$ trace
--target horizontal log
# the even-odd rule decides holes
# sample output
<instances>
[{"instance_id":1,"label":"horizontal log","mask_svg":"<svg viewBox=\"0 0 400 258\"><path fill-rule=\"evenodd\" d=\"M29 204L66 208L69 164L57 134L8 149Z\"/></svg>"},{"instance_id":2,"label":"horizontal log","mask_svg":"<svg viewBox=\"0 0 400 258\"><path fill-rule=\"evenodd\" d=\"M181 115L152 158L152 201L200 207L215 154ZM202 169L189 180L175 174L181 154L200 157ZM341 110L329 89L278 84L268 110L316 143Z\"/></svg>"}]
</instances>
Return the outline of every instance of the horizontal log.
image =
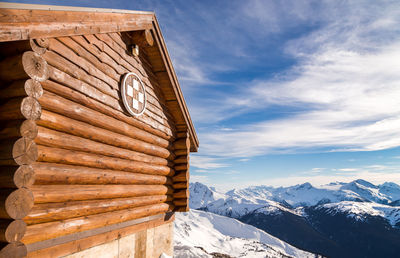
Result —
<instances>
[{"instance_id":1,"label":"horizontal log","mask_svg":"<svg viewBox=\"0 0 400 258\"><path fill-rule=\"evenodd\" d=\"M27 165L35 162L38 156L37 147L33 140L25 137L15 140L11 140L0 142L0 165Z\"/></svg>"},{"instance_id":2,"label":"horizontal log","mask_svg":"<svg viewBox=\"0 0 400 258\"><path fill-rule=\"evenodd\" d=\"M163 185L35 185L30 188L34 196L35 203L45 203L62 202L75 201L99 199L105 199L118 198L133 197L157 195L163 195L172 194L173 191L171 187Z\"/></svg>"},{"instance_id":3,"label":"horizontal log","mask_svg":"<svg viewBox=\"0 0 400 258\"><path fill-rule=\"evenodd\" d=\"M29 77L28 76L24 70L24 68L22 62L22 54L16 54L18 55L8 57L0 61L0 79L3 81L11 81L24 79Z\"/></svg>"},{"instance_id":4,"label":"horizontal log","mask_svg":"<svg viewBox=\"0 0 400 258\"><path fill-rule=\"evenodd\" d=\"M32 120L12 120L5 122L0 128L0 140L4 140L16 138L25 137L30 139L34 139L37 135L38 131L36 124L36 122Z\"/></svg>"},{"instance_id":5,"label":"horizontal log","mask_svg":"<svg viewBox=\"0 0 400 258\"><path fill-rule=\"evenodd\" d=\"M183 149L185 150L190 148L190 141L188 137L184 138L178 138L174 143L174 149L177 150Z\"/></svg>"},{"instance_id":6,"label":"horizontal log","mask_svg":"<svg viewBox=\"0 0 400 258\"><path fill-rule=\"evenodd\" d=\"M46 134L42 132L38 136L38 141L42 137L46 138L46 135L50 135L53 139L51 144L55 146L64 145L66 149L68 145L73 145L76 141L80 144L73 149L78 149L86 148L86 151L95 151L95 153L101 153L102 150L112 156L131 159L141 161L166 165L168 162L163 158L170 156L170 152L167 149L120 134L82 122L68 118L58 114L43 110L42 116L38 124L54 129L68 133L69 135L53 131ZM41 127L41 131L47 132ZM77 136L71 136L70 134L75 135ZM64 143L68 141L71 143ZM143 153L147 154L149 155L143 155Z\"/></svg>"},{"instance_id":7,"label":"horizontal log","mask_svg":"<svg viewBox=\"0 0 400 258\"><path fill-rule=\"evenodd\" d=\"M180 198L182 199L177 198L179 199L174 199L173 202L176 207L181 206L186 206L188 201L188 199L186 198Z\"/></svg>"},{"instance_id":8,"label":"horizontal log","mask_svg":"<svg viewBox=\"0 0 400 258\"><path fill-rule=\"evenodd\" d=\"M29 165L23 165L21 166L1 166L0 169L0 188L21 188L23 187L28 188L33 185L34 181L35 181L34 172L33 168Z\"/></svg>"},{"instance_id":9,"label":"horizontal log","mask_svg":"<svg viewBox=\"0 0 400 258\"><path fill-rule=\"evenodd\" d=\"M48 92L45 92L39 100L44 108L50 111L58 113L73 119L85 122L94 126L100 127L111 131L129 136L135 139L141 140L164 148L169 146L169 142L166 140L135 127L120 120L73 102ZM170 156L170 152L166 152L166 157Z\"/></svg>"},{"instance_id":10,"label":"horizontal log","mask_svg":"<svg viewBox=\"0 0 400 258\"><path fill-rule=\"evenodd\" d=\"M189 173L185 171L180 171L182 172L177 172L173 177L173 179L172 177L174 183L177 182L188 182L189 180Z\"/></svg>"},{"instance_id":11,"label":"horizontal log","mask_svg":"<svg viewBox=\"0 0 400 258\"><path fill-rule=\"evenodd\" d=\"M179 164L174 166L175 171L184 171L188 170L189 166L189 164Z\"/></svg>"},{"instance_id":12,"label":"horizontal log","mask_svg":"<svg viewBox=\"0 0 400 258\"><path fill-rule=\"evenodd\" d=\"M189 196L189 191L188 189L185 189L181 190L176 190L173 194L174 199L179 198L187 198L188 200Z\"/></svg>"},{"instance_id":13,"label":"horizontal log","mask_svg":"<svg viewBox=\"0 0 400 258\"><path fill-rule=\"evenodd\" d=\"M37 39L30 39L29 41L31 49L36 53L40 55L44 54L46 51L48 47L48 39L44 38L39 38Z\"/></svg>"},{"instance_id":14,"label":"horizontal log","mask_svg":"<svg viewBox=\"0 0 400 258\"><path fill-rule=\"evenodd\" d=\"M174 153L176 156L188 155L189 153L189 149L181 149L179 150L175 150Z\"/></svg>"},{"instance_id":15,"label":"horizontal log","mask_svg":"<svg viewBox=\"0 0 400 258\"><path fill-rule=\"evenodd\" d=\"M123 171L109 170L77 166L66 165L51 163L36 162L32 166L35 172L35 185L76 184L84 185L89 184L94 185L98 184L100 185L113 184L130 185L134 184L149 185L171 185L172 181L170 177L155 175L151 175L128 172Z\"/></svg>"},{"instance_id":16,"label":"horizontal log","mask_svg":"<svg viewBox=\"0 0 400 258\"><path fill-rule=\"evenodd\" d=\"M189 187L189 183L187 181L185 182L176 182L173 184L173 188L176 189L187 189Z\"/></svg>"},{"instance_id":17,"label":"horizontal log","mask_svg":"<svg viewBox=\"0 0 400 258\"><path fill-rule=\"evenodd\" d=\"M37 81L41 82L47 80L49 76L48 66L46 61L43 58L43 57L36 53L31 51L26 51L22 56L22 60L23 68L26 73L31 78Z\"/></svg>"},{"instance_id":18,"label":"horizontal log","mask_svg":"<svg viewBox=\"0 0 400 258\"><path fill-rule=\"evenodd\" d=\"M92 64L98 69L105 74L111 78L119 82L121 78L121 74L118 74L112 67L107 64L102 62L100 58L98 57L98 53L96 53L96 55L93 54L84 47L80 45L77 41L70 37L61 37L57 39L59 40L73 51L83 58L88 61ZM87 41L86 44L88 44Z\"/></svg>"},{"instance_id":19,"label":"horizontal log","mask_svg":"<svg viewBox=\"0 0 400 258\"><path fill-rule=\"evenodd\" d=\"M155 175L160 175L165 176L174 174L174 170L170 167L140 162L117 158L77 151L73 151L64 149L55 148L39 145L38 146L38 157L37 161L44 162L48 162L75 165L85 166L97 168L109 169Z\"/></svg>"},{"instance_id":20,"label":"horizontal log","mask_svg":"<svg viewBox=\"0 0 400 258\"><path fill-rule=\"evenodd\" d=\"M34 201L32 192L24 188L22 188L14 191L10 189L0 189L0 218L5 219L21 219L27 215L28 215L32 207L33 207Z\"/></svg>"},{"instance_id":21,"label":"horizontal log","mask_svg":"<svg viewBox=\"0 0 400 258\"><path fill-rule=\"evenodd\" d=\"M28 244L58 237L88 230L131 220L163 213L167 212L172 207L168 204L164 203L160 203L160 204L128 209L120 211L116 211L76 218L60 221L44 223L28 226L27 231L22 241L23 243ZM46 231L46 235L42 233Z\"/></svg>"},{"instance_id":22,"label":"horizontal log","mask_svg":"<svg viewBox=\"0 0 400 258\"><path fill-rule=\"evenodd\" d=\"M173 162L176 164L184 164L189 163L189 156L187 155L182 155L184 156L179 156L175 158Z\"/></svg>"},{"instance_id":23,"label":"horizontal log","mask_svg":"<svg viewBox=\"0 0 400 258\"><path fill-rule=\"evenodd\" d=\"M19 242L15 242L17 243L10 243L8 244L4 243L1 248L0 251L0 257L9 258L17 258L26 257L27 253L27 249L25 245Z\"/></svg>"},{"instance_id":24,"label":"horizontal log","mask_svg":"<svg viewBox=\"0 0 400 258\"><path fill-rule=\"evenodd\" d=\"M158 195L154 196L149 196L137 197L123 198L99 200L80 201L56 203L35 204L28 216L23 219L29 225L54 221L58 221L78 217L114 211L155 204L171 201L172 198L166 195Z\"/></svg>"},{"instance_id":25,"label":"horizontal log","mask_svg":"<svg viewBox=\"0 0 400 258\"><path fill-rule=\"evenodd\" d=\"M21 80L15 81L8 86L0 90L0 99L4 99L29 96L36 98L40 98L43 94L43 90L40 83L39 82L32 79L27 79L29 80Z\"/></svg>"},{"instance_id":26,"label":"horizontal log","mask_svg":"<svg viewBox=\"0 0 400 258\"><path fill-rule=\"evenodd\" d=\"M48 51L43 55L51 67L49 75L51 79L55 79L59 80L68 85L71 84L66 80L70 80L73 82L80 82L80 86L85 85L89 89L96 89L101 92L110 96L117 93L112 87L103 81L95 77L91 76L84 71L78 66L67 60L61 56L54 52Z\"/></svg>"},{"instance_id":27,"label":"horizontal log","mask_svg":"<svg viewBox=\"0 0 400 258\"><path fill-rule=\"evenodd\" d=\"M60 84L52 81L46 81L46 84L42 84L43 87L49 91L72 101L83 105L94 110L104 114L118 119L127 123L144 131L162 138L167 141L172 138L172 133L171 129L165 126L158 124L151 123L147 124L132 117L123 113L122 111L114 108L115 104L112 99L111 103L106 102L106 104L99 100L105 96L97 94L95 91L90 89L90 87L84 87L82 83L78 82L70 83L68 79L64 86ZM62 77L54 79L60 80Z\"/></svg>"},{"instance_id":28,"label":"horizontal log","mask_svg":"<svg viewBox=\"0 0 400 258\"><path fill-rule=\"evenodd\" d=\"M21 240L26 231L26 224L24 221L20 220L0 220L0 241L3 242L13 243L18 242Z\"/></svg>"},{"instance_id":29,"label":"horizontal log","mask_svg":"<svg viewBox=\"0 0 400 258\"><path fill-rule=\"evenodd\" d=\"M49 39L49 50L56 52L58 54L57 58L62 61L64 58L63 63L68 62L69 68L61 67L64 71L68 71L65 69L72 69L75 71L71 74L74 76L81 73L81 72L76 71L80 69L83 70L81 78L77 78L85 81L89 76L92 81L94 77L108 84L110 88L119 89L118 83L119 79L115 80L104 73L91 63L81 56L81 52L70 48L69 49L68 45L72 47L79 47L73 40L68 37L64 37L56 39ZM53 61L47 59L50 64ZM84 49L80 49L84 53Z\"/></svg>"},{"instance_id":30,"label":"horizontal log","mask_svg":"<svg viewBox=\"0 0 400 258\"><path fill-rule=\"evenodd\" d=\"M131 34L132 39L132 43L133 43L140 46L140 47L144 47L153 46L154 42L153 36L152 35L151 30L144 30L140 31L133 31Z\"/></svg>"},{"instance_id":31,"label":"horizontal log","mask_svg":"<svg viewBox=\"0 0 400 258\"><path fill-rule=\"evenodd\" d=\"M35 98L31 97L26 97L24 98L21 97L17 98L13 98L3 103L0 107L0 120L16 120L20 119L37 120L40 118L41 112L41 107L39 103Z\"/></svg>"}]
</instances>

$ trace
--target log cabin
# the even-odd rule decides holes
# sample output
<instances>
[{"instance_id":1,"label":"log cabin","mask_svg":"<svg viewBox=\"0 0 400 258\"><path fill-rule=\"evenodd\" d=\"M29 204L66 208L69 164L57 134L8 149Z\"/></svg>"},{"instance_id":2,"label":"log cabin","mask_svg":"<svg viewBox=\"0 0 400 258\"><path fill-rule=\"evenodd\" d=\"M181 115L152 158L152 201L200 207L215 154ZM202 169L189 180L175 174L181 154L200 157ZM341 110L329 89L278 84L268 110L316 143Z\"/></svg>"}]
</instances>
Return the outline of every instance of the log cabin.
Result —
<instances>
[{"instance_id":1,"label":"log cabin","mask_svg":"<svg viewBox=\"0 0 400 258\"><path fill-rule=\"evenodd\" d=\"M174 213L188 211L189 152L197 152L199 143L155 14L151 12L54 6L0 3L0 227L0 257L159 257L163 253L173 256L173 229Z\"/></svg>"}]
</instances>

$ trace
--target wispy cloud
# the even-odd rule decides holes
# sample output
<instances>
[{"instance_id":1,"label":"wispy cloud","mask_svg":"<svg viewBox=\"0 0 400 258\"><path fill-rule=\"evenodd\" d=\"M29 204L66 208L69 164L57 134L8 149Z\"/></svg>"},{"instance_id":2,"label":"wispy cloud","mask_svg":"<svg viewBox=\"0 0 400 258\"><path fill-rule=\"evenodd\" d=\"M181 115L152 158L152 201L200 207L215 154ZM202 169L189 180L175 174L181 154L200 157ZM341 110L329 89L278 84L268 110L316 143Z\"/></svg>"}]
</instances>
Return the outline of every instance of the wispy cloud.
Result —
<instances>
[{"instance_id":1,"label":"wispy cloud","mask_svg":"<svg viewBox=\"0 0 400 258\"><path fill-rule=\"evenodd\" d=\"M199 171L204 172L205 172L205 170L220 168L226 167L230 166L224 162L219 158L216 158L204 156L192 155L190 161L190 166L202 169Z\"/></svg>"},{"instance_id":2,"label":"wispy cloud","mask_svg":"<svg viewBox=\"0 0 400 258\"><path fill-rule=\"evenodd\" d=\"M289 70L273 79L255 80L239 93L226 99L224 112L239 110L246 112L253 110L264 110L268 112L269 108L275 106L299 108L299 112L287 117L263 121L235 127L230 131L215 130L201 133L202 151L218 156L247 157L271 153L291 153L314 150L335 151L363 151L380 150L400 146L399 132L400 128L400 58L399 9L389 5L382 9L378 8L375 12L362 6L359 17L351 12L344 12L344 16L337 20L325 19L326 24L309 35L289 42L286 47L288 52L298 59L298 64Z\"/></svg>"}]
</instances>

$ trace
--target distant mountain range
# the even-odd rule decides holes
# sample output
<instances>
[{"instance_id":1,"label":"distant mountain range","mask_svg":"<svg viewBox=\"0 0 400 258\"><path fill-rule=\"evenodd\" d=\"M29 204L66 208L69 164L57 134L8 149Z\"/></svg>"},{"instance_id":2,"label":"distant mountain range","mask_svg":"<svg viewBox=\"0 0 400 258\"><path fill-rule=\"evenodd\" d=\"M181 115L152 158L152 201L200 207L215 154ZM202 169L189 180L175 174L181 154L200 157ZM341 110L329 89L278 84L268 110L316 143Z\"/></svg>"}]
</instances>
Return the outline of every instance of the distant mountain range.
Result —
<instances>
[{"instance_id":1,"label":"distant mountain range","mask_svg":"<svg viewBox=\"0 0 400 258\"><path fill-rule=\"evenodd\" d=\"M394 183L385 183L378 186L360 179L349 183L343 183L337 182L317 187L313 186L309 183L287 187L280 187L256 186L243 189L234 189L227 192L221 192L200 183L194 183L190 185L190 207L234 218L263 230L301 249L331 257L399 257L400 249L400 186Z\"/></svg>"}]
</instances>

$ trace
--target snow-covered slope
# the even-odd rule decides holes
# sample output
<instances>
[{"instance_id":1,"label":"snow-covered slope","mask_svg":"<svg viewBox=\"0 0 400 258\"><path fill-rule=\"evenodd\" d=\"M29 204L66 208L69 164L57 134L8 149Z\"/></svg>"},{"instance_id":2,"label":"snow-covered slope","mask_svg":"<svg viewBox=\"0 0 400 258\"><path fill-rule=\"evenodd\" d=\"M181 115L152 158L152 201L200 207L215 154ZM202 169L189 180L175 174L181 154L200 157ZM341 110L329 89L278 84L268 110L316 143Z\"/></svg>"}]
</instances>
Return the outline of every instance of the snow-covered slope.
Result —
<instances>
[{"instance_id":1,"label":"snow-covered slope","mask_svg":"<svg viewBox=\"0 0 400 258\"><path fill-rule=\"evenodd\" d=\"M252 226L245 224L234 219L202 211L192 210L186 213L180 213L176 214L175 227L175 257L182 257L186 258L193 257L212 257L213 253L227 254L231 257L316 257L315 255L298 249Z\"/></svg>"},{"instance_id":2,"label":"snow-covered slope","mask_svg":"<svg viewBox=\"0 0 400 258\"><path fill-rule=\"evenodd\" d=\"M388 220L388 221L392 226L396 226L396 224L400 223L400 207L393 207L386 205L369 202L356 202L344 201L339 203L331 203L322 205L317 207L319 209L326 209L329 213L333 214L342 213L354 219L363 221L367 218L371 216L379 216Z\"/></svg>"}]
</instances>

